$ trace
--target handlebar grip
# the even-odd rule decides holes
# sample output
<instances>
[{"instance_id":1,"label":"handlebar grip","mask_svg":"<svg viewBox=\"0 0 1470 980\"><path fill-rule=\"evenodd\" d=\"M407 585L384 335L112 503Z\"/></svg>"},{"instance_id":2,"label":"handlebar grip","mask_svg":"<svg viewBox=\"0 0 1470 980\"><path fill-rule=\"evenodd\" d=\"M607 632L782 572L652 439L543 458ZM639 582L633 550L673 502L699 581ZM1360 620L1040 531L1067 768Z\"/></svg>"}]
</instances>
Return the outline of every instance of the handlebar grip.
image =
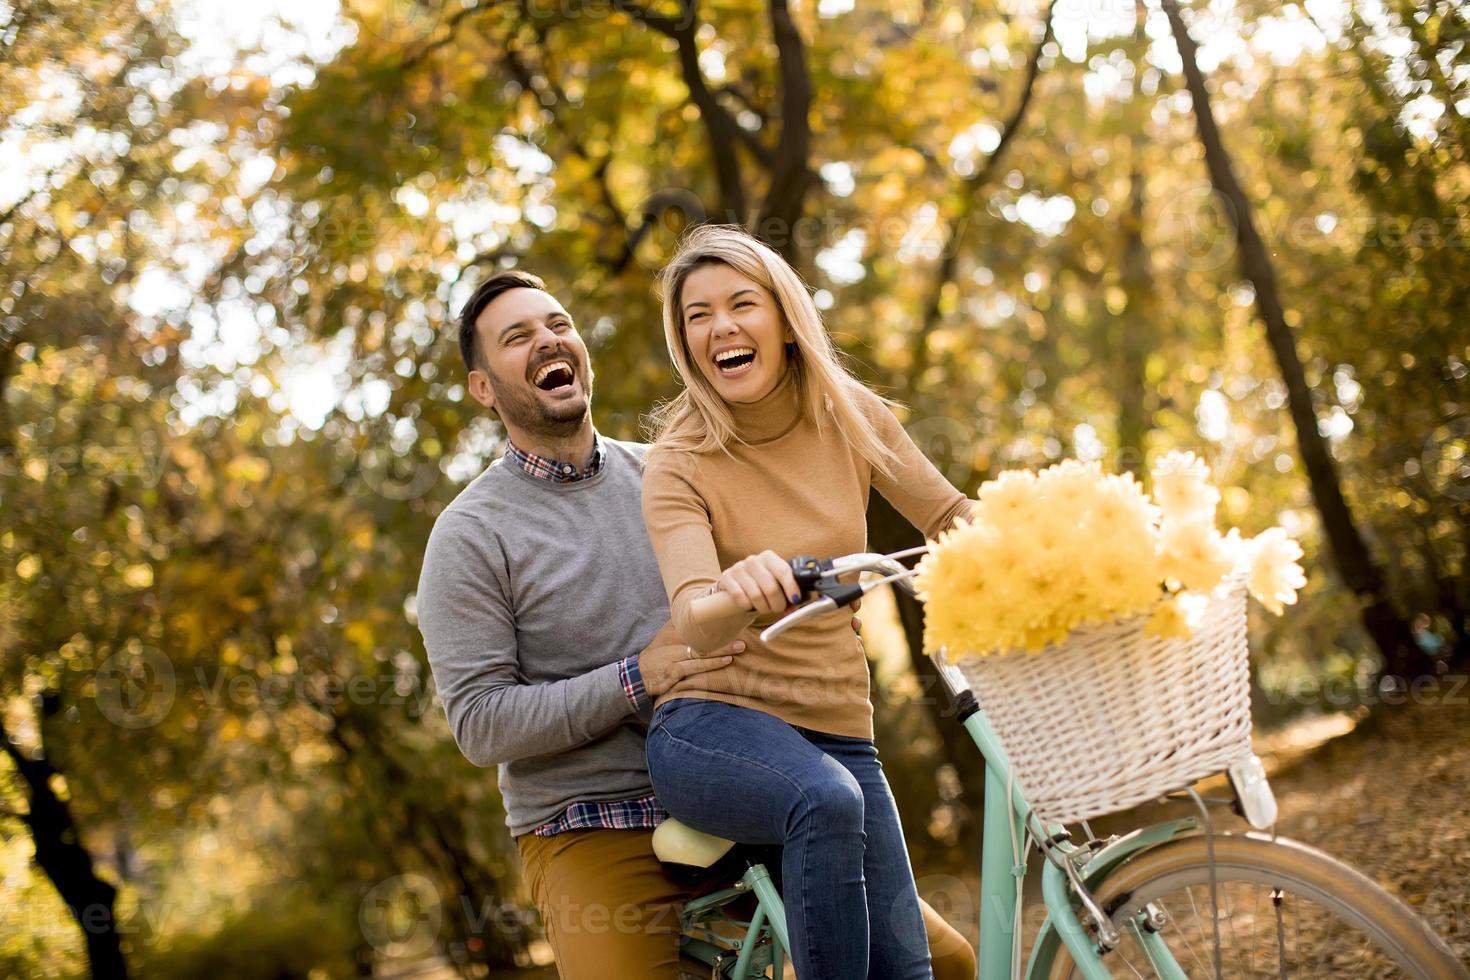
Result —
<instances>
[{"instance_id":1,"label":"handlebar grip","mask_svg":"<svg viewBox=\"0 0 1470 980\"><path fill-rule=\"evenodd\" d=\"M720 619L749 614L754 611L743 607L729 592L717 591L693 601L690 608L691 616L695 624L703 624Z\"/></svg>"}]
</instances>

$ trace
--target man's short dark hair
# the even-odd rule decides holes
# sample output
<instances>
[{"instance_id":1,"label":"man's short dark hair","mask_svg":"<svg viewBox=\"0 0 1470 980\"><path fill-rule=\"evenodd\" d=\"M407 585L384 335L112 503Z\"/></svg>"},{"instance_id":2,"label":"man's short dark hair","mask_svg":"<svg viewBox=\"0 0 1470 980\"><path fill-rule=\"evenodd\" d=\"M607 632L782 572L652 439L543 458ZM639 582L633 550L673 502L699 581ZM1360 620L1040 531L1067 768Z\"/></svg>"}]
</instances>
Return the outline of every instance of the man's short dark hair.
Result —
<instances>
[{"instance_id":1,"label":"man's short dark hair","mask_svg":"<svg viewBox=\"0 0 1470 980\"><path fill-rule=\"evenodd\" d=\"M458 338L459 348L468 372L481 367L478 356L476 319L495 298L508 291L517 288L531 288L547 292L546 286L542 279L530 273L518 270L510 270L494 274L479 285L460 312Z\"/></svg>"}]
</instances>

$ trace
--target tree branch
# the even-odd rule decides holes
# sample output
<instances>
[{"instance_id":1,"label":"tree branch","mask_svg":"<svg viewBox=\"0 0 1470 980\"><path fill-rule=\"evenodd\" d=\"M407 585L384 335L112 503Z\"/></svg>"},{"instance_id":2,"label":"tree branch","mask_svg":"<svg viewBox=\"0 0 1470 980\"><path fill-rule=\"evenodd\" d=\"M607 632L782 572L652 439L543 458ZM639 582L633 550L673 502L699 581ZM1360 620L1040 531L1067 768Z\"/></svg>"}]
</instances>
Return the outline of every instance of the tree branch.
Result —
<instances>
[{"instance_id":1,"label":"tree branch","mask_svg":"<svg viewBox=\"0 0 1470 980\"><path fill-rule=\"evenodd\" d=\"M808 165L811 139L810 114L812 91L805 55L805 45L793 20L786 0L769 0L769 15L777 51L780 83L781 130L774 162L771 167L767 193L756 228L756 234L768 238L778 232L782 237L774 243L788 260L794 259L796 244L794 225L801 216L804 200L812 179L812 173Z\"/></svg>"},{"instance_id":2,"label":"tree branch","mask_svg":"<svg viewBox=\"0 0 1470 980\"><path fill-rule=\"evenodd\" d=\"M737 90L729 86L725 86L715 91L716 96L726 96L734 98L761 120L761 125L754 131L740 124L737 118L735 131L748 151L764 167L769 170L774 164L775 158L773 151L761 142L759 136L768 124L768 117L751 106Z\"/></svg>"},{"instance_id":3,"label":"tree branch","mask_svg":"<svg viewBox=\"0 0 1470 980\"><path fill-rule=\"evenodd\" d=\"M1035 92L1043 50L1053 37L1055 1L1047 9L1042 37L1034 47L1028 60L1025 78L1018 102L1005 122L998 142L981 167L962 181L960 190L961 212L947 229L939 267L923 310L921 322L910 344L910 377L915 385L919 384L929 358L929 338L940 320L943 295L946 287L955 280L963 235L979 203L980 193L996 174L1007 150L1024 123Z\"/></svg>"},{"instance_id":4,"label":"tree branch","mask_svg":"<svg viewBox=\"0 0 1470 980\"><path fill-rule=\"evenodd\" d=\"M716 90L716 95L726 95L739 102L742 107L757 116L763 125L770 123L770 116L768 110L757 103L739 80L722 86Z\"/></svg>"},{"instance_id":5,"label":"tree branch","mask_svg":"<svg viewBox=\"0 0 1470 980\"><path fill-rule=\"evenodd\" d=\"M446 30L441 36L430 41L400 62L399 69L402 73L409 71L428 58L432 53L449 44L454 40L462 24L470 17L497 5L498 0L480 0L470 5L462 7L453 14L446 23Z\"/></svg>"},{"instance_id":6,"label":"tree branch","mask_svg":"<svg viewBox=\"0 0 1470 980\"><path fill-rule=\"evenodd\" d=\"M698 110L711 145L711 154L724 217L731 222L742 222L746 213L746 198L741 166L737 154L737 145L744 142L741 128L709 87L699 66L699 54L696 37L698 25L697 0L679 0L683 15L679 20L655 13L633 0L614 0L615 7L641 23L677 41L681 72L692 102Z\"/></svg>"},{"instance_id":7,"label":"tree branch","mask_svg":"<svg viewBox=\"0 0 1470 980\"><path fill-rule=\"evenodd\" d=\"M539 76L544 80L545 93L539 90L536 73L526 64L515 47L507 45L505 59L507 66L523 87L537 96L542 107L550 114L553 126L567 142L573 153L591 165L591 176L598 186L601 199L612 219L604 225L615 228L625 244L619 256L600 260L615 273L620 272L632 255L626 244L630 234L627 214L618 202L608 179L608 172L615 159L611 150L595 158L573 128L566 123L558 109L569 101L565 92L552 76L550 71L544 64ZM543 60L545 48L545 34L537 31L538 40L542 42Z\"/></svg>"},{"instance_id":8,"label":"tree branch","mask_svg":"<svg viewBox=\"0 0 1470 980\"><path fill-rule=\"evenodd\" d=\"M680 21L662 14L657 14L633 0L613 0L613 8L630 16L647 26L677 41L689 29L687 24L681 27ZM695 0L680 0L681 9L687 14L692 14L695 9Z\"/></svg>"}]
</instances>

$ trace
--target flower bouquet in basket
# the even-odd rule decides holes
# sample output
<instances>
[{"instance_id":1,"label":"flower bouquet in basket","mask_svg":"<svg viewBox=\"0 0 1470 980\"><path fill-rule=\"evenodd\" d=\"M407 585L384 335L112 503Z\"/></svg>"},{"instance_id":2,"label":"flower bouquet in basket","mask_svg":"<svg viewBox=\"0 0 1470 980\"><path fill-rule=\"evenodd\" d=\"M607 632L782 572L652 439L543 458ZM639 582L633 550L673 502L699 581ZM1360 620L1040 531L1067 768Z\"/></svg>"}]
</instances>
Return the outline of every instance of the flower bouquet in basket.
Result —
<instances>
[{"instance_id":1,"label":"flower bouquet in basket","mask_svg":"<svg viewBox=\"0 0 1470 980\"><path fill-rule=\"evenodd\" d=\"M1067 461L1038 472L1009 471L981 486L973 514L940 536L920 563L915 583L926 604L925 652L939 652L961 669L1005 748L1019 784L1039 817L1052 822L1073 822L1136 805L1252 758L1245 604L1247 591L1278 615L1305 583L1300 548L1279 526L1249 539L1217 529L1215 514L1219 496L1206 465L1193 453L1167 454L1152 470L1152 498L1131 475L1105 475L1098 465Z\"/></svg>"}]
</instances>

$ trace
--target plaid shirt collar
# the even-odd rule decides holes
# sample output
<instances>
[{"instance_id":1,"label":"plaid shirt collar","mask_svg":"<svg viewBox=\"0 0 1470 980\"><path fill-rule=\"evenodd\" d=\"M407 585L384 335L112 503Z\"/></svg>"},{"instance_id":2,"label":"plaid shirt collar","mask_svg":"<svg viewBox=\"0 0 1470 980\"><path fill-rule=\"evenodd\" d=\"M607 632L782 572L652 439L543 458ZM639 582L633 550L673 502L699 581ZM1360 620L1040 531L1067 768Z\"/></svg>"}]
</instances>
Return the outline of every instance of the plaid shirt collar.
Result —
<instances>
[{"instance_id":1,"label":"plaid shirt collar","mask_svg":"<svg viewBox=\"0 0 1470 980\"><path fill-rule=\"evenodd\" d=\"M522 450L508 442L504 457L530 476L556 483L573 483L593 477L599 473L605 461L606 453L601 436L594 432L594 448L591 460L585 468L580 471L572 463L541 456Z\"/></svg>"}]
</instances>

